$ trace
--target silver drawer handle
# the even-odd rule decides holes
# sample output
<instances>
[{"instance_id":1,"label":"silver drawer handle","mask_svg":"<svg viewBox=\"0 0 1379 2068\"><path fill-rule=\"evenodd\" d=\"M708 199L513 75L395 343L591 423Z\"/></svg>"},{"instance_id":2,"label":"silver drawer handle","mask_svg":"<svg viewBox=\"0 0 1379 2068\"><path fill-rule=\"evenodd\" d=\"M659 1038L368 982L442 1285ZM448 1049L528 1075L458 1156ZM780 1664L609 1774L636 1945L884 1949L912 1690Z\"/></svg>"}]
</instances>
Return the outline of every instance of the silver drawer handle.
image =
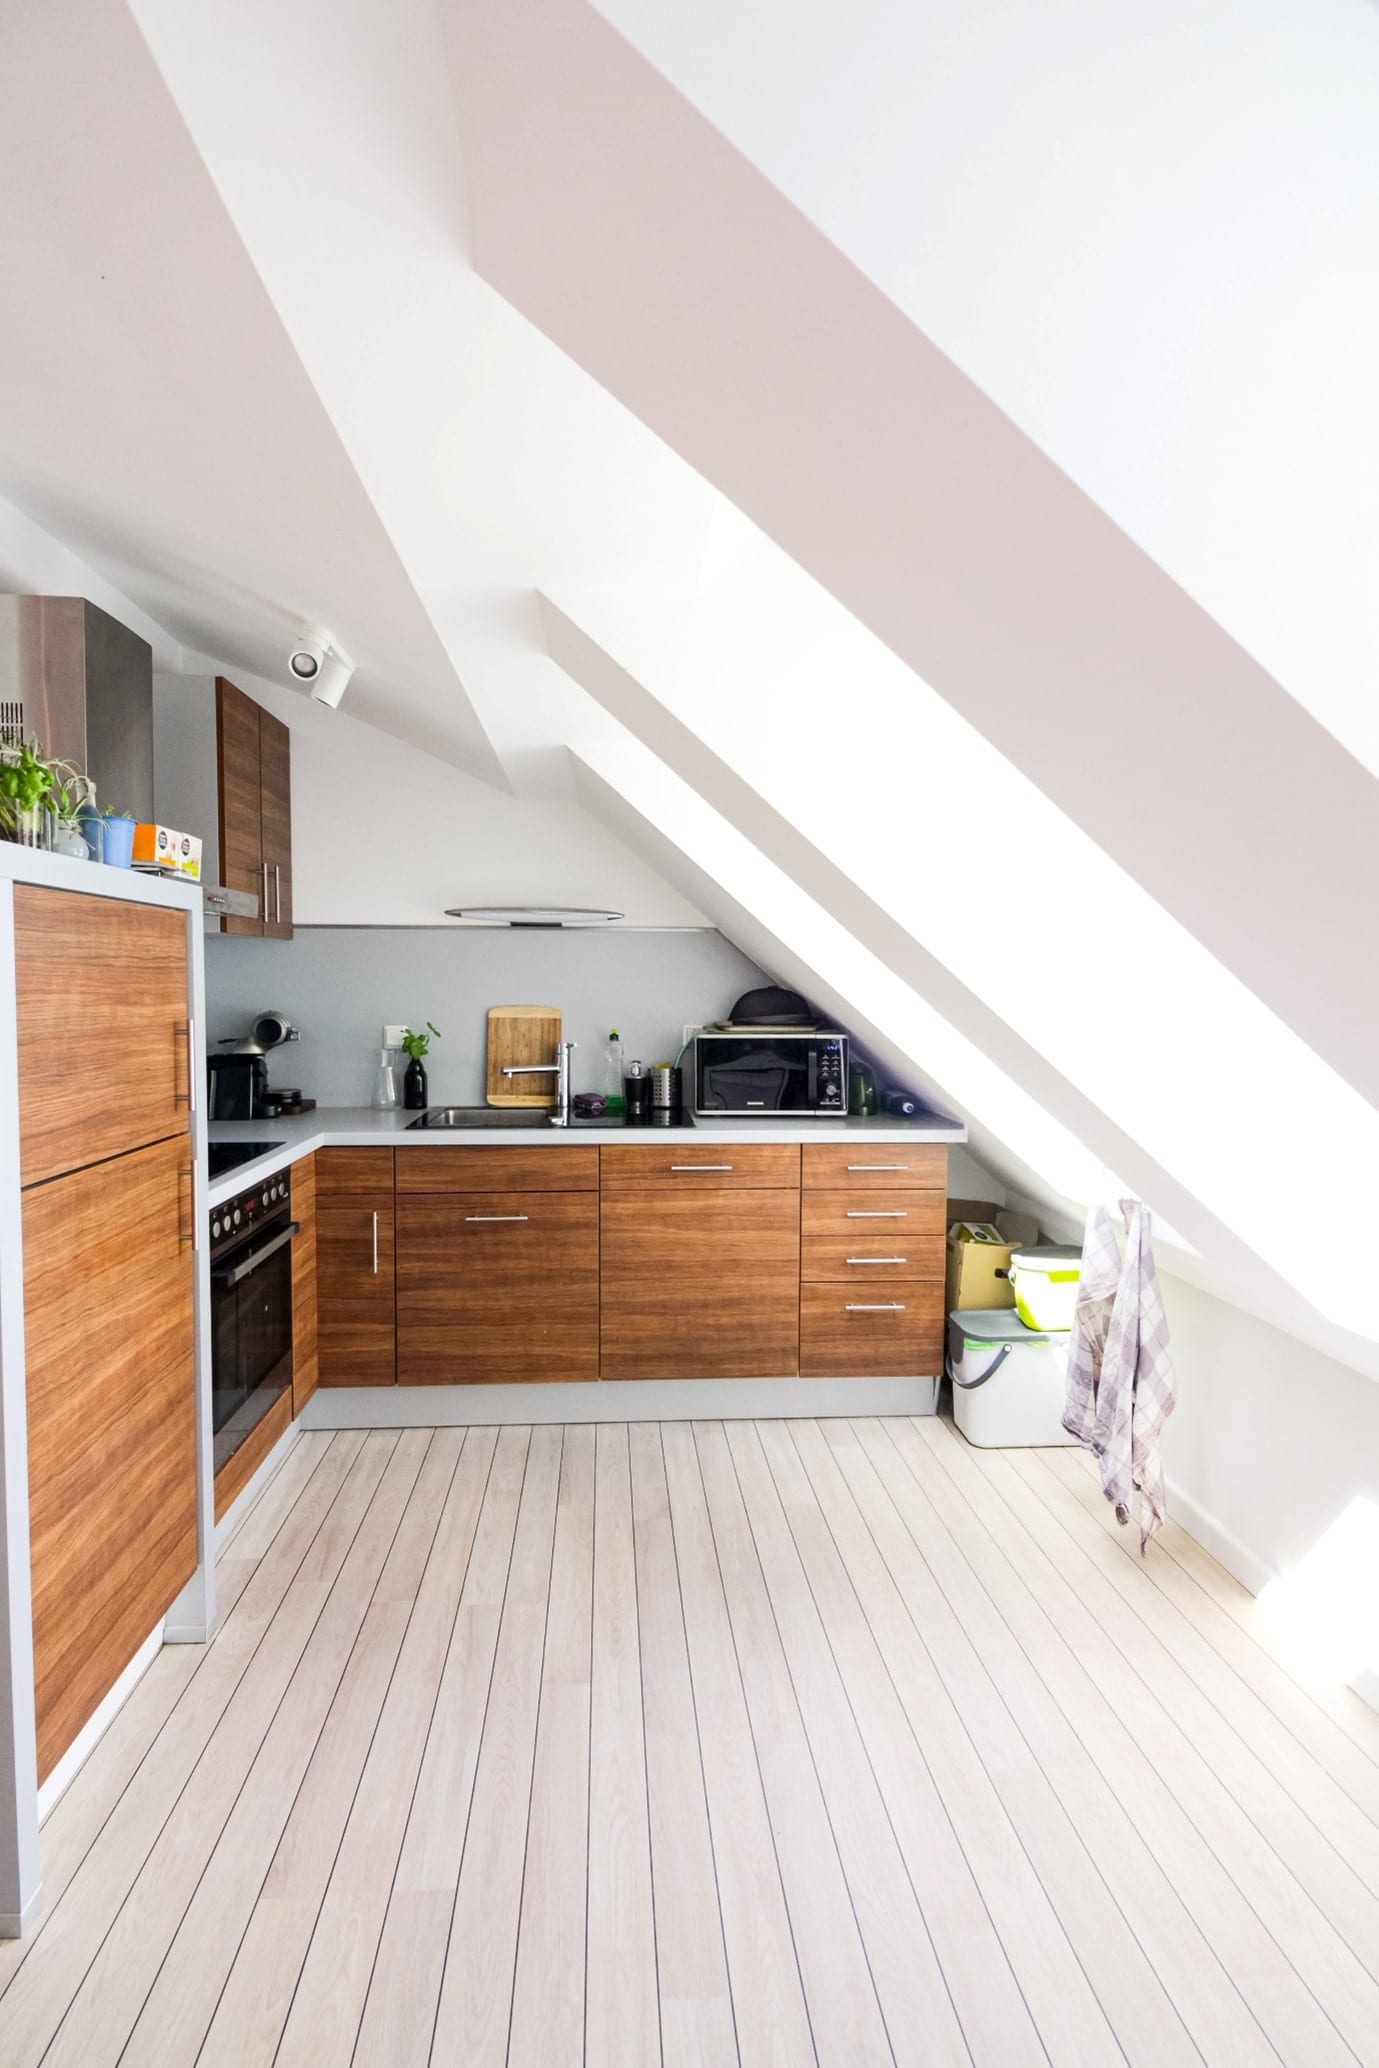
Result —
<instances>
[{"instance_id":1,"label":"silver drawer handle","mask_svg":"<svg viewBox=\"0 0 1379 2068\"><path fill-rule=\"evenodd\" d=\"M465 1216L466 1222L526 1222L529 1217L525 1214L471 1214Z\"/></svg>"},{"instance_id":2,"label":"silver drawer handle","mask_svg":"<svg viewBox=\"0 0 1379 2068\"><path fill-rule=\"evenodd\" d=\"M908 1210L846 1210L845 1218L908 1218Z\"/></svg>"},{"instance_id":3,"label":"silver drawer handle","mask_svg":"<svg viewBox=\"0 0 1379 2068\"><path fill-rule=\"evenodd\" d=\"M848 1265L902 1265L907 1262L907 1258L900 1256L849 1257L845 1260Z\"/></svg>"},{"instance_id":4,"label":"silver drawer handle","mask_svg":"<svg viewBox=\"0 0 1379 2068\"><path fill-rule=\"evenodd\" d=\"M846 1167L848 1173L861 1172L904 1172L909 1167L899 1164L870 1164L868 1165L850 1165Z\"/></svg>"},{"instance_id":5,"label":"silver drawer handle","mask_svg":"<svg viewBox=\"0 0 1379 2068\"><path fill-rule=\"evenodd\" d=\"M692 1165L673 1165L669 1167L673 1173L686 1172L730 1172L735 1168L731 1163L726 1164Z\"/></svg>"},{"instance_id":6,"label":"silver drawer handle","mask_svg":"<svg viewBox=\"0 0 1379 2068\"><path fill-rule=\"evenodd\" d=\"M379 1216L376 1210L372 1215L372 1271L375 1276L379 1270Z\"/></svg>"},{"instance_id":7,"label":"silver drawer handle","mask_svg":"<svg viewBox=\"0 0 1379 2068\"><path fill-rule=\"evenodd\" d=\"M847 1303L844 1311L853 1312L872 1312L905 1311L905 1303L894 1302L869 1304L857 1303Z\"/></svg>"}]
</instances>

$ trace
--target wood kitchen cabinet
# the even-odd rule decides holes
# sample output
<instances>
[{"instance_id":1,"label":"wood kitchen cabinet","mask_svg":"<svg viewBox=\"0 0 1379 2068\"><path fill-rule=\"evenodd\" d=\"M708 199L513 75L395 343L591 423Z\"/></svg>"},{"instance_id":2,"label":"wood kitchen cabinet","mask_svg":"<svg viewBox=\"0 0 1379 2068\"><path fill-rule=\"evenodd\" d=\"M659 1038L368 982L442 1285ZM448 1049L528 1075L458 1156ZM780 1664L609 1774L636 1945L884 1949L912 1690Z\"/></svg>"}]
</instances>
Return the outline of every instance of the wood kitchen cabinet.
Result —
<instances>
[{"instance_id":1,"label":"wood kitchen cabinet","mask_svg":"<svg viewBox=\"0 0 1379 2068\"><path fill-rule=\"evenodd\" d=\"M800 1374L805 1377L938 1376L943 1364L947 1154L944 1145L844 1144L807 1144L802 1152Z\"/></svg>"},{"instance_id":2,"label":"wood kitchen cabinet","mask_svg":"<svg viewBox=\"0 0 1379 2068\"><path fill-rule=\"evenodd\" d=\"M800 1225L799 1150L786 1144L724 1150L710 1143L701 1149L617 1146L604 1149L601 1209L601 1376L654 1379L791 1375L798 1369Z\"/></svg>"},{"instance_id":3,"label":"wood kitchen cabinet","mask_svg":"<svg viewBox=\"0 0 1379 2068\"><path fill-rule=\"evenodd\" d=\"M27 1186L189 1129L193 1069L187 986L186 919L181 911L21 884L14 888L15 966L22 1185ZM85 1036L74 1049L73 1029Z\"/></svg>"},{"instance_id":4,"label":"wood kitchen cabinet","mask_svg":"<svg viewBox=\"0 0 1379 2068\"><path fill-rule=\"evenodd\" d=\"M400 1193L397 1204L397 1378L404 1385L593 1380L599 1377L599 1200L594 1191ZM447 1152L434 1151L423 1158L432 1167L444 1163Z\"/></svg>"},{"instance_id":5,"label":"wood kitchen cabinet","mask_svg":"<svg viewBox=\"0 0 1379 2068\"><path fill-rule=\"evenodd\" d=\"M23 1192L24 1301L34 1655L39 1780L45 1779L197 1567L191 1155L187 1137L179 1135Z\"/></svg>"},{"instance_id":6,"label":"wood kitchen cabinet","mask_svg":"<svg viewBox=\"0 0 1379 2068\"><path fill-rule=\"evenodd\" d=\"M290 781L290 736L286 726L224 678L216 678L216 736L219 773L218 818L220 875L226 888L251 893L259 902L261 916L254 918L226 917L222 923L226 933L292 939L292 851Z\"/></svg>"},{"instance_id":7,"label":"wood kitchen cabinet","mask_svg":"<svg viewBox=\"0 0 1379 2068\"><path fill-rule=\"evenodd\" d=\"M394 1152L391 1147L325 1148L316 1154L317 1355L320 1386L390 1386L396 1381L396 1317L394 1263Z\"/></svg>"}]
</instances>

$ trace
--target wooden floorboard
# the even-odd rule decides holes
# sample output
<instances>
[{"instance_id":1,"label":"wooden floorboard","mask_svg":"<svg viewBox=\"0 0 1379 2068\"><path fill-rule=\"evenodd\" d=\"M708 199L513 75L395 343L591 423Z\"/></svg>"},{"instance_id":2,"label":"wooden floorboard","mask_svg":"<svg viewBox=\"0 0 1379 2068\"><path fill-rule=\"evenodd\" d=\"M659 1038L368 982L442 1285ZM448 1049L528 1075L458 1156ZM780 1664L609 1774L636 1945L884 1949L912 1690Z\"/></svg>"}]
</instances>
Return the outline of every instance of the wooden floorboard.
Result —
<instances>
[{"instance_id":1,"label":"wooden floorboard","mask_svg":"<svg viewBox=\"0 0 1379 2068\"><path fill-rule=\"evenodd\" d=\"M161 1651L43 1828L44 1905L27 1938L0 1946L0 2061L4 2068L449 2068L1041 2068L1379 2068L1379 1723L1347 1689L1301 1685L1260 1608L1175 1524L1142 1561L1080 1453L979 1453L934 1419L345 1432L301 1437L220 1550L216 1638Z\"/></svg>"}]
</instances>

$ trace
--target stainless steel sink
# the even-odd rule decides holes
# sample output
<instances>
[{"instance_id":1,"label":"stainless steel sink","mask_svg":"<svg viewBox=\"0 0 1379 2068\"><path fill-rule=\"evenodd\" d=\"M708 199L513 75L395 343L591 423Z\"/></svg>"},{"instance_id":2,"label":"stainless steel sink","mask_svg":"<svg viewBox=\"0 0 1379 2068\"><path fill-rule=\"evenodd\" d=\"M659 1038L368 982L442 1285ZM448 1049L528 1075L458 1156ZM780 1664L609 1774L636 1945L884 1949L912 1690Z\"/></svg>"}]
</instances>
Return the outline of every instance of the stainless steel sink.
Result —
<instances>
[{"instance_id":1,"label":"stainless steel sink","mask_svg":"<svg viewBox=\"0 0 1379 2068\"><path fill-rule=\"evenodd\" d=\"M544 1128L552 1123L548 1109L524 1108L503 1109L486 1106L447 1106L429 1109L408 1124L409 1129L470 1130L489 1128Z\"/></svg>"}]
</instances>

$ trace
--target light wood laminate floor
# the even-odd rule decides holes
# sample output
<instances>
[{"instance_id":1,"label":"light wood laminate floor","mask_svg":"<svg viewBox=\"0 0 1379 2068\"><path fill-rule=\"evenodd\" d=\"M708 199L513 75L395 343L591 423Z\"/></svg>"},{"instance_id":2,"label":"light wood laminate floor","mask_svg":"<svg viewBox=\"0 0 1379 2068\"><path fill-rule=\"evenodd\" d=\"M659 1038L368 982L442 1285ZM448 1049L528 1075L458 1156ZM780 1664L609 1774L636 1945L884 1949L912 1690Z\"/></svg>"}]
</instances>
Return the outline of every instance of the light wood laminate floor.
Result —
<instances>
[{"instance_id":1,"label":"light wood laminate floor","mask_svg":"<svg viewBox=\"0 0 1379 2068\"><path fill-rule=\"evenodd\" d=\"M45 1908L24 1942L0 1945L0 2062L7 2068L147 2068L515 2063L517 2068L956 2067L1379 2067L1379 1718L1349 1693L1306 1694L1275 1658L1253 1601L1176 1527L1142 1565L1079 1454L974 1452L942 1421L861 1420L377 1432L304 1435L220 1557L222 1625L211 1646L163 1649L44 1829Z\"/></svg>"}]
</instances>

